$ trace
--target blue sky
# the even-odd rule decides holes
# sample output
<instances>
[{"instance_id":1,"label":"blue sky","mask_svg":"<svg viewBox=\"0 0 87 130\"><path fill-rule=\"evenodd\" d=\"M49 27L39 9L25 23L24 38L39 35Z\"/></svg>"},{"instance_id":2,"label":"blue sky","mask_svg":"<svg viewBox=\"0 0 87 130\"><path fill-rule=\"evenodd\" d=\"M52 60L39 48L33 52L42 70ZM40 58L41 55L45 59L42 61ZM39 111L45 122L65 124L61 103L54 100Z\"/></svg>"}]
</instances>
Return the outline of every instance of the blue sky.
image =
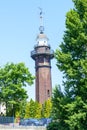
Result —
<instances>
[{"instance_id":1,"label":"blue sky","mask_svg":"<svg viewBox=\"0 0 87 130\"><path fill-rule=\"evenodd\" d=\"M31 51L36 43L36 39L37 35L39 32L40 21L39 16L39 11L41 11L37 8L40 7L43 9L44 25L45 29L45 33L49 39L49 43L54 51L58 48L62 40L65 28L65 19L66 14L69 10L73 8L73 5L72 0L26 0L0 0L0 65L2 66L8 62L10 63L11 62L15 63L24 62L29 69L32 74L34 75L35 73L35 68L34 61L31 59L30 54ZM51 74L52 72L52 83L53 89L56 84L61 84L62 79L62 75L56 66L56 61L54 58L51 63L52 67ZM35 95L34 84L33 85L26 88L28 92L29 96L29 99L32 98L34 99Z\"/></svg>"}]
</instances>

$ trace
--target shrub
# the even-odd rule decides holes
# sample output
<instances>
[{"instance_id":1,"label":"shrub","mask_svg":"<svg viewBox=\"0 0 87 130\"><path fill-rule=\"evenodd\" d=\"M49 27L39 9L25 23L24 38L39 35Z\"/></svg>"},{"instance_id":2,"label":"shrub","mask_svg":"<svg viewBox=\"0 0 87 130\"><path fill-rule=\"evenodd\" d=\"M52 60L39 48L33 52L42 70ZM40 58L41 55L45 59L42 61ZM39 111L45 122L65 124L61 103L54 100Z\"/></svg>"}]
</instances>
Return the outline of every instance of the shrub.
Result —
<instances>
[{"instance_id":1,"label":"shrub","mask_svg":"<svg viewBox=\"0 0 87 130\"><path fill-rule=\"evenodd\" d=\"M48 127L47 125L47 130L58 130L58 122L51 122L52 123L49 123Z\"/></svg>"}]
</instances>

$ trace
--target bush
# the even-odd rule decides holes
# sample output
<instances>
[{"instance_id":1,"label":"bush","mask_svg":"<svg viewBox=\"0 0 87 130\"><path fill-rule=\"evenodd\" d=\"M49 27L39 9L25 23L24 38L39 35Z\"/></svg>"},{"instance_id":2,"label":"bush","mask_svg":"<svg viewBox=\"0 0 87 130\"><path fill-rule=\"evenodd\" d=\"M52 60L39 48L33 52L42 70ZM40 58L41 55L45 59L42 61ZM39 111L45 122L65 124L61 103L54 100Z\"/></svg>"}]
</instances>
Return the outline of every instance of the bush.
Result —
<instances>
[{"instance_id":1,"label":"bush","mask_svg":"<svg viewBox=\"0 0 87 130\"><path fill-rule=\"evenodd\" d=\"M58 122L51 122L52 123L49 123L48 127L47 125L47 130L58 130Z\"/></svg>"}]
</instances>

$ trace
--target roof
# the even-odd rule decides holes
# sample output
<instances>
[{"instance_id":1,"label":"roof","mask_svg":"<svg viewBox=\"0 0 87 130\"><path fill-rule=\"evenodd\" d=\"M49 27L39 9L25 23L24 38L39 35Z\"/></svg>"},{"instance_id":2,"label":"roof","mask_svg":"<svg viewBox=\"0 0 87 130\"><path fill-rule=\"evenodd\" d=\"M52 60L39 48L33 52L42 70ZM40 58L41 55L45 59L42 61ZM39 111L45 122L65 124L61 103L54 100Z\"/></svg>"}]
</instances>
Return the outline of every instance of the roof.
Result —
<instances>
[{"instance_id":1,"label":"roof","mask_svg":"<svg viewBox=\"0 0 87 130\"><path fill-rule=\"evenodd\" d=\"M36 39L38 40L39 39L44 39L49 40L45 34L43 33L39 33L41 34L38 34Z\"/></svg>"}]
</instances>

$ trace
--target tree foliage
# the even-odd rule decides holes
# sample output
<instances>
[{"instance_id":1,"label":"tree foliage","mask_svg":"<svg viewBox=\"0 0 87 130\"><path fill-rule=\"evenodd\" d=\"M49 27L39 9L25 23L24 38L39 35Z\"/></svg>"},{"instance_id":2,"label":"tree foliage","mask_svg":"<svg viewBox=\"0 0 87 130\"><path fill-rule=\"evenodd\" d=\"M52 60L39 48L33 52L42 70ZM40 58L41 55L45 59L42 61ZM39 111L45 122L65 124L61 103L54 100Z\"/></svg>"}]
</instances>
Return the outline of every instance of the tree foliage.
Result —
<instances>
[{"instance_id":1,"label":"tree foliage","mask_svg":"<svg viewBox=\"0 0 87 130\"><path fill-rule=\"evenodd\" d=\"M20 102L23 101L23 100L28 98L27 92L24 87L26 87L28 85L32 85L33 83L34 78L27 68L24 63L20 63L16 64L12 63L7 63L5 66L0 68L0 98L1 102L5 102L6 108L6 114L8 115L12 115L13 112L15 116L15 112L17 108L18 110Z\"/></svg>"},{"instance_id":2,"label":"tree foliage","mask_svg":"<svg viewBox=\"0 0 87 130\"><path fill-rule=\"evenodd\" d=\"M67 114L65 107L68 101L69 104L70 100L66 95L65 97L65 94L61 91L61 87L60 86L56 86L53 91L52 102L52 115L51 115L53 119L53 120L52 124L48 127L48 130L54 129L57 130L57 129L62 130L68 130L68 125L66 124L64 119L67 119L68 114L67 116L68 112ZM57 128L54 128L55 127Z\"/></svg>"},{"instance_id":3,"label":"tree foliage","mask_svg":"<svg viewBox=\"0 0 87 130\"><path fill-rule=\"evenodd\" d=\"M28 102L27 102L25 110L25 114L24 118L41 118L42 105L35 101L32 100L32 99Z\"/></svg>"},{"instance_id":4,"label":"tree foliage","mask_svg":"<svg viewBox=\"0 0 87 130\"><path fill-rule=\"evenodd\" d=\"M22 101L21 100L20 105L18 110L16 110L15 116L17 119L21 119L24 118L25 115L27 102L26 99Z\"/></svg>"},{"instance_id":5,"label":"tree foliage","mask_svg":"<svg viewBox=\"0 0 87 130\"><path fill-rule=\"evenodd\" d=\"M49 99L46 101L45 102L42 107L42 117L47 118L49 118L51 116L52 104L51 100Z\"/></svg>"},{"instance_id":6,"label":"tree foliage","mask_svg":"<svg viewBox=\"0 0 87 130\"><path fill-rule=\"evenodd\" d=\"M58 127L60 130L64 129L65 130L86 130L87 128L87 0L73 0L74 4L74 9L71 9L66 15L66 30L63 37L63 41L60 45L60 49L57 49L55 55L56 60L57 58L57 66L59 69L59 70L63 72L63 77L64 79L63 84L64 88L64 92L61 92L59 88L55 88L53 95L52 101L53 105L53 110L54 110L53 114L58 120ZM56 114L57 112L57 116Z\"/></svg>"},{"instance_id":7,"label":"tree foliage","mask_svg":"<svg viewBox=\"0 0 87 130\"><path fill-rule=\"evenodd\" d=\"M46 102L43 104L43 105L37 102L38 101L33 101L32 99L28 102L27 103L25 109L25 114L24 118L49 118L51 114L52 106L51 100L44 101Z\"/></svg>"},{"instance_id":8,"label":"tree foliage","mask_svg":"<svg viewBox=\"0 0 87 130\"><path fill-rule=\"evenodd\" d=\"M29 101L26 107L26 113L25 118L34 118L36 113L35 103L31 98L30 103Z\"/></svg>"}]
</instances>

